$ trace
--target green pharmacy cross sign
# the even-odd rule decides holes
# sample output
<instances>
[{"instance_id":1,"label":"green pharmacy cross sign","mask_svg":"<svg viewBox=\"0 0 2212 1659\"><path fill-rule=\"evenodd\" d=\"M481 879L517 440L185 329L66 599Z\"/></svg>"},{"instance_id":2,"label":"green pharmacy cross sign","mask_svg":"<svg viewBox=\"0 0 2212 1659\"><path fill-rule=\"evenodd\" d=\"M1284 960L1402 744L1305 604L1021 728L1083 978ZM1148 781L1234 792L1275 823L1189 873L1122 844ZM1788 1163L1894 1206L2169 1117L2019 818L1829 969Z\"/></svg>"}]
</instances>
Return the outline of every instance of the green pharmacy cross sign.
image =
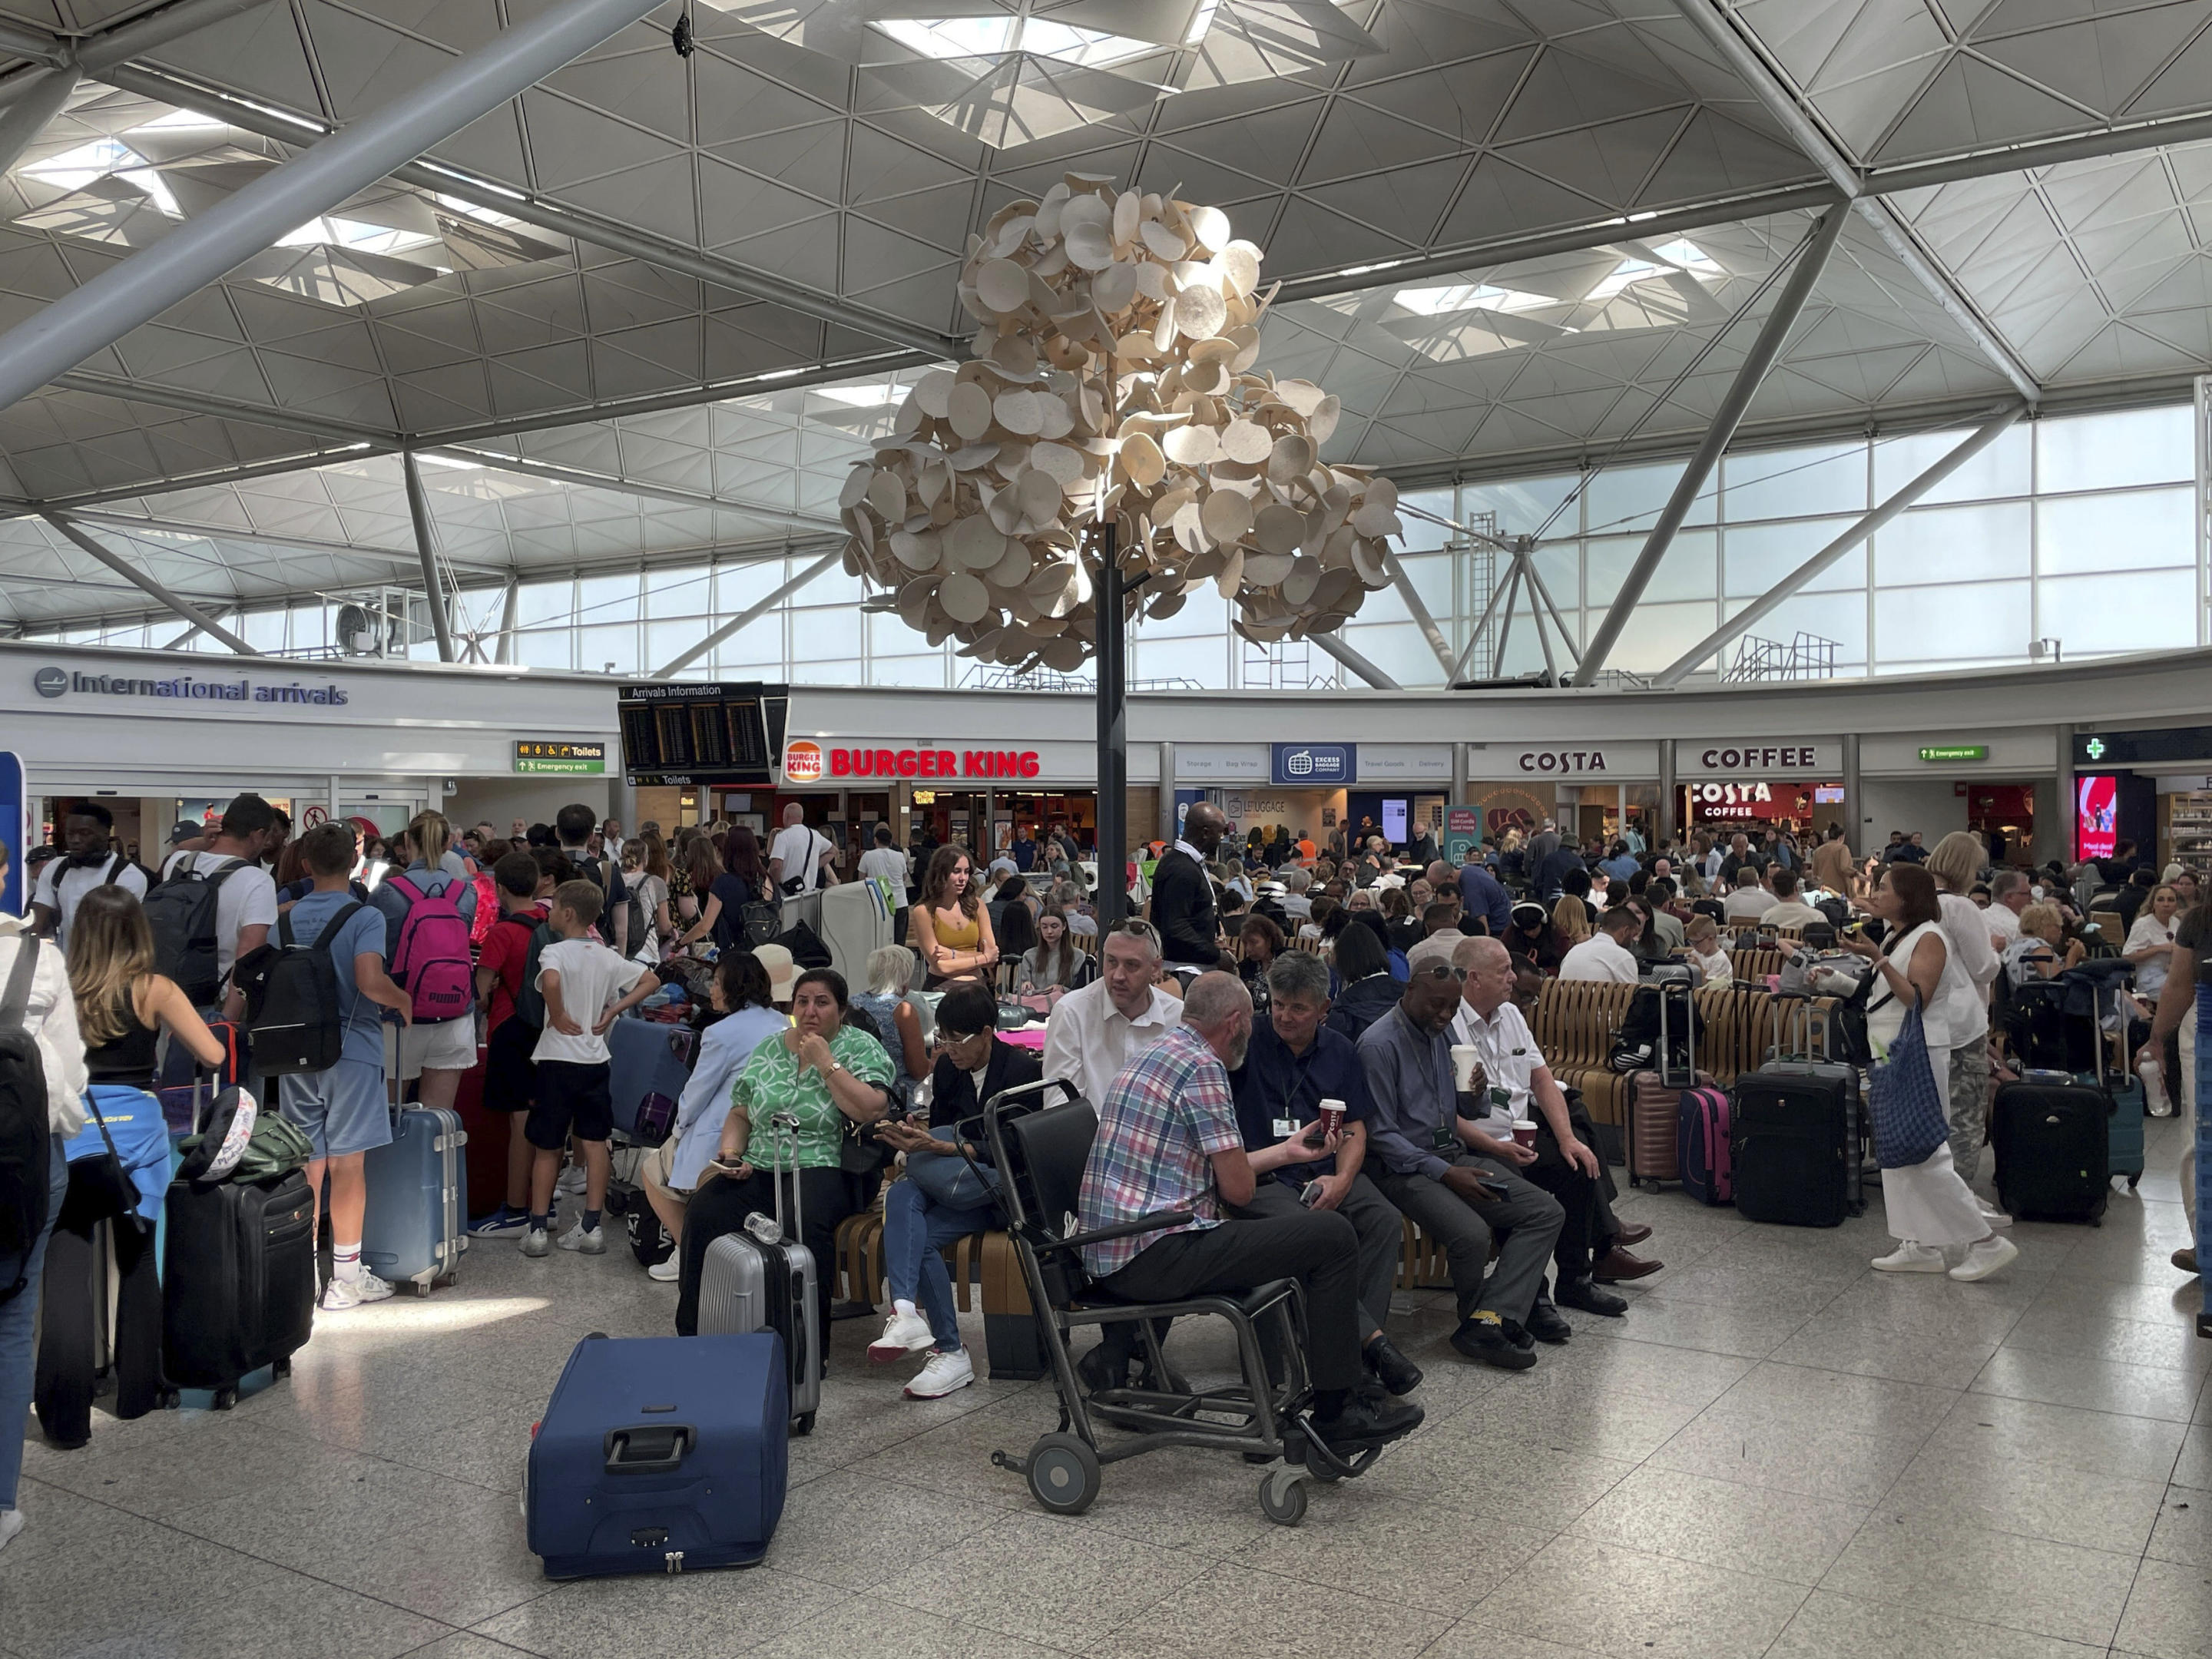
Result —
<instances>
[{"instance_id":1,"label":"green pharmacy cross sign","mask_svg":"<svg viewBox=\"0 0 2212 1659\"><path fill-rule=\"evenodd\" d=\"M2092 737L2085 743L2084 750L2093 761L2100 760L2107 750L2107 746L2102 738L2098 737Z\"/></svg>"}]
</instances>

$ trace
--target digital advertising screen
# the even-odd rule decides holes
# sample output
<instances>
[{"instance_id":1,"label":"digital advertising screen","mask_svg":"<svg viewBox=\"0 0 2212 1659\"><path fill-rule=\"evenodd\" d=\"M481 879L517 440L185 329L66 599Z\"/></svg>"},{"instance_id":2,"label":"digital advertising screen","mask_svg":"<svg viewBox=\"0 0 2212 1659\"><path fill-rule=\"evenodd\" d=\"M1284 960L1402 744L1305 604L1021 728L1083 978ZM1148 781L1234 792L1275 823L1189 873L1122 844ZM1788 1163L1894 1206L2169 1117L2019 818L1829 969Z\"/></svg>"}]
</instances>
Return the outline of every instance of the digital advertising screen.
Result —
<instances>
[{"instance_id":1,"label":"digital advertising screen","mask_svg":"<svg viewBox=\"0 0 2212 1659\"><path fill-rule=\"evenodd\" d=\"M2076 859L2098 860L2113 856L2118 839L2118 779L2114 775L2088 775L2077 776Z\"/></svg>"}]
</instances>

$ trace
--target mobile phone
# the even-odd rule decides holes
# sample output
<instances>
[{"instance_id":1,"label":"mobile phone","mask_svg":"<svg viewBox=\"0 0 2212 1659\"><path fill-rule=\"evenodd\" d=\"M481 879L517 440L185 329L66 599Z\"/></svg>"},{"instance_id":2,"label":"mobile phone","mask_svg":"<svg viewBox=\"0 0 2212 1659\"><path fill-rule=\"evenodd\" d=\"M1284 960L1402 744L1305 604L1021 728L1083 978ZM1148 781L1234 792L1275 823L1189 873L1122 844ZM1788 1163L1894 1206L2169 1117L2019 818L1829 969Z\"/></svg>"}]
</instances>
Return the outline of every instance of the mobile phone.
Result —
<instances>
[{"instance_id":1,"label":"mobile phone","mask_svg":"<svg viewBox=\"0 0 2212 1659\"><path fill-rule=\"evenodd\" d=\"M1495 1199L1502 1200L1509 1197L1510 1190L1504 1184L1492 1178L1479 1176L1477 1183L1480 1188Z\"/></svg>"},{"instance_id":2,"label":"mobile phone","mask_svg":"<svg viewBox=\"0 0 2212 1659\"><path fill-rule=\"evenodd\" d=\"M1322 1182L1317 1180L1307 1182L1300 1192L1300 1203L1307 1207L1312 1207L1317 1205L1323 1194Z\"/></svg>"}]
</instances>

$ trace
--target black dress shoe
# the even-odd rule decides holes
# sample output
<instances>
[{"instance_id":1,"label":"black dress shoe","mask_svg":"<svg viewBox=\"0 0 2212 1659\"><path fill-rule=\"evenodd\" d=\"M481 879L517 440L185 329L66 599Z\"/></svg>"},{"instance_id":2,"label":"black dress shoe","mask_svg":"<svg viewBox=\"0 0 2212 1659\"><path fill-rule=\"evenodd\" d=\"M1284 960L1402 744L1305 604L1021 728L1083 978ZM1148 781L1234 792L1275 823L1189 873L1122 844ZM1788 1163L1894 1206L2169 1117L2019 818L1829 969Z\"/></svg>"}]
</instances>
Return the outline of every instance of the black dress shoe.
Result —
<instances>
[{"instance_id":1,"label":"black dress shoe","mask_svg":"<svg viewBox=\"0 0 2212 1659\"><path fill-rule=\"evenodd\" d=\"M1363 1358L1389 1395L1401 1397L1418 1388L1423 1378L1423 1371L1393 1346L1386 1335L1378 1333L1364 1346Z\"/></svg>"},{"instance_id":2,"label":"black dress shoe","mask_svg":"<svg viewBox=\"0 0 2212 1659\"><path fill-rule=\"evenodd\" d=\"M1613 1238L1614 1245L1624 1247L1632 1246L1644 1242L1651 1237L1652 1229L1649 1224L1631 1224L1623 1225Z\"/></svg>"},{"instance_id":3,"label":"black dress shoe","mask_svg":"<svg viewBox=\"0 0 2212 1659\"><path fill-rule=\"evenodd\" d=\"M1593 1314L1611 1317L1623 1316L1629 1307L1626 1299L1596 1285L1592 1279L1563 1280L1557 1291L1554 1300L1560 1304Z\"/></svg>"},{"instance_id":4,"label":"black dress shoe","mask_svg":"<svg viewBox=\"0 0 2212 1659\"><path fill-rule=\"evenodd\" d=\"M1523 1327L1528 1335L1538 1340L1556 1346L1566 1343L1572 1336L1572 1328L1551 1303L1540 1300L1533 1305Z\"/></svg>"},{"instance_id":5,"label":"black dress shoe","mask_svg":"<svg viewBox=\"0 0 2212 1659\"><path fill-rule=\"evenodd\" d=\"M1333 1450L1355 1449L1362 1446L1390 1442L1412 1432L1424 1419L1424 1410L1417 1405L1393 1401L1376 1402L1364 1399L1354 1394L1334 1416L1316 1415L1312 1419L1313 1429Z\"/></svg>"},{"instance_id":6,"label":"black dress shoe","mask_svg":"<svg viewBox=\"0 0 2212 1659\"><path fill-rule=\"evenodd\" d=\"M1528 1369L1537 1362L1533 1343L1525 1346L1514 1342L1504 1324L1493 1315L1480 1314L1463 1321L1449 1340L1454 1348L1465 1356L1496 1368L1516 1370Z\"/></svg>"},{"instance_id":7,"label":"black dress shoe","mask_svg":"<svg viewBox=\"0 0 2212 1659\"><path fill-rule=\"evenodd\" d=\"M1080 1356L1075 1364L1079 1375L1090 1393L1095 1394L1109 1389L1120 1389L1127 1385L1129 1360L1127 1354L1111 1351L1108 1344L1103 1342Z\"/></svg>"}]
</instances>

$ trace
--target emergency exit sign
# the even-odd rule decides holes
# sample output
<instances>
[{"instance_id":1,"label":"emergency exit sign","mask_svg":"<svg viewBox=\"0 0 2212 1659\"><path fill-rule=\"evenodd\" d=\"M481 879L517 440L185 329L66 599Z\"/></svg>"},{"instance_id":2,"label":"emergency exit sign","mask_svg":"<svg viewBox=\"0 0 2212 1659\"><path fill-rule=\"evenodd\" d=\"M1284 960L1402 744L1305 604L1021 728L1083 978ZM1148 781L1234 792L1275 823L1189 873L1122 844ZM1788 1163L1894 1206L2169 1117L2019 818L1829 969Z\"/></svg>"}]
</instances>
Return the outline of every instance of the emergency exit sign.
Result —
<instances>
[{"instance_id":1,"label":"emergency exit sign","mask_svg":"<svg viewBox=\"0 0 2212 1659\"><path fill-rule=\"evenodd\" d=\"M1986 744L1961 744L1955 745L1921 746L1918 750L1919 758L1924 763L1978 762L1987 760L1988 748Z\"/></svg>"},{"instance_id":2,"label":"emergency exit sign","mask_svg":"<svg viewBox=\"0 0 2212 1659\"><path fill-rule=\"evenodd\" d=\"M516 740L514 769L517 774L568 775L602 775L605 772L605 744L598 742Z\"/></svg>"}]
</instances>

